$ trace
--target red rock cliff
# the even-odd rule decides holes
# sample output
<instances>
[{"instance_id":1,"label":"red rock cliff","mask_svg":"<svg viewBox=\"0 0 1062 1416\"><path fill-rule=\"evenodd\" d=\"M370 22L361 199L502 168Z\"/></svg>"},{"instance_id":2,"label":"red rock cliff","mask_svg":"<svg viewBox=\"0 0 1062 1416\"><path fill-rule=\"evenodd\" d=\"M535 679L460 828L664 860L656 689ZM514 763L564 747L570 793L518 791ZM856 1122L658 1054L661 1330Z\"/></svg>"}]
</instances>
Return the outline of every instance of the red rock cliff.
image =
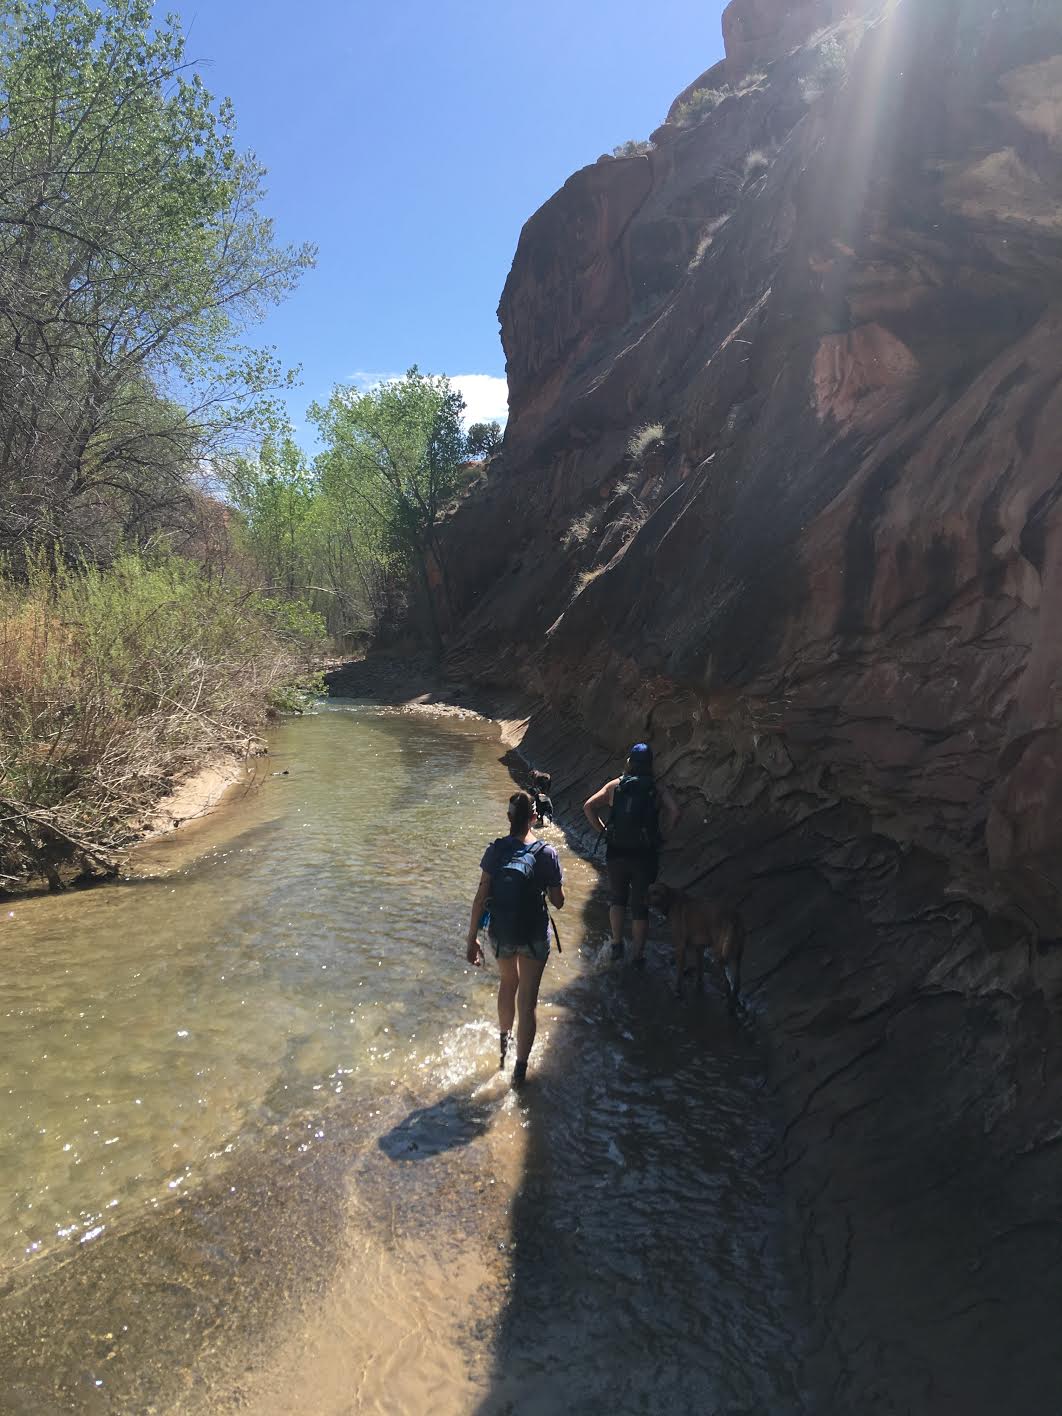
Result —
<instances>
[{"instance_id":1,"label":"red rock cliff","mask_svg":"<svg viewBox=\"0 0 1062 1416\"><path fill-rule=\"evenodd\" d=\"M722 25L728 74L740 75L754 66L775 60L794 47L802 45L820 28L842 18L852 10L865 8L855 0L732 0L723 12Z\"/></svg>"},{"instance_id":2,"label":"red rock cliff","mask_svg":"<svg viewBox=\"0 0 1062 1416\"><path fill-rule=\"evenodd\" d=\"M573 806L631 740L649 734L684 809L684 838L665 866L671 878L734 898L747 918L789 1118L785 1155L800 1262L815 1323L808 1378L834 1393L820 1412L1042 1412L1062 1402L1062 1357L1042 1321L1062 1300L1062 1037L1062 452L1062 7L1042 0L896 0L890 4L735 0L726 13L727 62L695 85L715 94L673 114L645 156L603 161L577 174L526 224L500 306L512 411L500 467L449 528L465 631L453 657L480 677L520 678L544 700L527 751L546 759ZM634 433L656 424L638 456L627 449Z\"/></svg>"}]
</instances>

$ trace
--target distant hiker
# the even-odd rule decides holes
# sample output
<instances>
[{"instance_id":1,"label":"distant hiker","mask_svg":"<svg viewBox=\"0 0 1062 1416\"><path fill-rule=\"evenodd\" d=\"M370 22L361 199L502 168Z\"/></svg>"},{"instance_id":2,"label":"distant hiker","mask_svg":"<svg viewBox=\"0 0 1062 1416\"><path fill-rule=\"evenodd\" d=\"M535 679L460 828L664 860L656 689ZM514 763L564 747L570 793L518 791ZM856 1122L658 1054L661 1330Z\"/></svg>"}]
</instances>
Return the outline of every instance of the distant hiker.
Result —
<instances>
[{"instance_id":1,"label":"distant hiker","mask_svg":"<svg viewBox=\"0 0 1062 1416\"><path fill-rule=\"evenodd\" d=\"M525 1080L528 1060L536 1032L536 1008L541 977L550 952L550 918L545 899L558 909L563 907L562 869L556 849L536 839L530 830L535 806L529 794L520 790L509 799L510 833L489 845L481 861L481 878L472 908L466 951L468 962L478 967L484 962L478 935L489 909L489 937L499 968L498 1012L500 1035L500 1067L504 1067L514 1021L518 1017L513 1087L520 1087Z\"/></svg>"},{"instance_id":2,"label":"distant hiker","mask_svg":"<svg viewBox=\"0 0 1062 1416\"><path fill-rule=\"evenodd\" d=\"M666 820L666 834L672 833L680 814L672 794L654 780L652 749L641 742L630 749L624 775L608 782L584 803L584 812L591 825L605 836L613 959L623 958L625 911L630 900L633 944L632 960L637 967L643 966L648 929L648 888L657 878L661 837L659 814L662 806ZM607 824L601 817L606 806L610 809Z\"/></svg>"},{"instance_id":3,"label":"distant hiker","mask_svg":"<svg viewBox=\"0 0 1062 1416\"><path fill-rule=\"evenodd\" d=\"M551 824L554 818L554 809L550 794L551 790L551 774L536 770L531 772L528 792L532 800L534 811L534 821L541 825Z\"/></svg>"}]
</instances>

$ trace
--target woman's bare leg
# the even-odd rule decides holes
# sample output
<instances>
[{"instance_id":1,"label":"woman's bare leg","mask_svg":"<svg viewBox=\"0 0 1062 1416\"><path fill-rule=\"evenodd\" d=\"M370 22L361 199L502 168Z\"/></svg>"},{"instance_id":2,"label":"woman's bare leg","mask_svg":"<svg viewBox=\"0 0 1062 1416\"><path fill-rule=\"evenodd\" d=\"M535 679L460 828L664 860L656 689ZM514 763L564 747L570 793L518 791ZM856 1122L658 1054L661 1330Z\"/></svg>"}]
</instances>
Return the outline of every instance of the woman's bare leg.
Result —
<instances>
[{"instance_id":1,"label":"woman's bare leg","mask_svg":"<svg viewBox=\"0 0 1062 1416\"><path fill-rule=\"evenodd\" d=\"M504 1065L505 1041L513 1028L516 1011L516 1002L519 983L519 977L516 957L499 957L498 962L500 977L498 996L498 1016L500 1036L502 1040L501 1055L502 1065Z\"/></svg>"},{"instance_id":2,"label":"woman's bare leg","mask_svg":"<svg viewBox=\"0 0 1062 1416\"><path fill-rule=\"evenodd\" d=\"M518 1015L517 1040L517 1062L526 1064L535 1038L537 1028L536 1010L541 979L546 961L538 961L526 955L518 955L515 960L518 973L517 1011Z\"/></svg>"}]
</instances>

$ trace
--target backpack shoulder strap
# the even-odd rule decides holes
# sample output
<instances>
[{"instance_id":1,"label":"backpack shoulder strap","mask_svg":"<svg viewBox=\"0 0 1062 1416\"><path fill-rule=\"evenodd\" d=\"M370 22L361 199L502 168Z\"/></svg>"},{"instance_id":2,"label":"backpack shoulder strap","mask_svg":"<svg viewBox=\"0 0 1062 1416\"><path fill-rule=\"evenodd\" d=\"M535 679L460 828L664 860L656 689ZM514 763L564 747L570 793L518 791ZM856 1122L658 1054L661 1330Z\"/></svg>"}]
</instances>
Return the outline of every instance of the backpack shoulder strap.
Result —
<instances>
[{"instance_id":1,"label":"backpack shoulder strap","mask_svg":"<svg viewBox=\"0 0 1062 1416\"><path fill-rule=\"evenodd\" d=\"M529 845L510 837L498 838L504 853L499 867L503 869L522 854L527 854L536 859L546 844L538 839Z\"/></svg>"}]
</instances>

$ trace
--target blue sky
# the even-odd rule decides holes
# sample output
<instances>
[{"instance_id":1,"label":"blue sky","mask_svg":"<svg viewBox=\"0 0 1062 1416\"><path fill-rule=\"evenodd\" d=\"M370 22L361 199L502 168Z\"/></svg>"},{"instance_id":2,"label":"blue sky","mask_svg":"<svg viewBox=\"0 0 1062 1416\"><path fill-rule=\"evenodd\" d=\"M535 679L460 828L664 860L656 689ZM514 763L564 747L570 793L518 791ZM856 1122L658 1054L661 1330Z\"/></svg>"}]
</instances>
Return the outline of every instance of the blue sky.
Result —
<instances>
[{"instance_id":1,"label":"blue sky","mask_svg":"<svg viewBox=\"0 0 1062 1416\"><path fill-rule=\"evenodd\" d=\"M319 266L258 333L288 364L303 364L303 385L289 401L293 418L305 441L304 410L312 398L325 399L334 383L397 374L412 364L460 379L474 416L504 416L504 364L495 312L523 222L577 169L628 138L644 137L662 120L673 97L722 53L717 0L448 0L302 0L181 0L176 6L188 30L190 58L201 60L209 88L234 100L242 147L253 149L270 172L267 209L284 240L316 242Z\"/></svg>"}]
</instances>

